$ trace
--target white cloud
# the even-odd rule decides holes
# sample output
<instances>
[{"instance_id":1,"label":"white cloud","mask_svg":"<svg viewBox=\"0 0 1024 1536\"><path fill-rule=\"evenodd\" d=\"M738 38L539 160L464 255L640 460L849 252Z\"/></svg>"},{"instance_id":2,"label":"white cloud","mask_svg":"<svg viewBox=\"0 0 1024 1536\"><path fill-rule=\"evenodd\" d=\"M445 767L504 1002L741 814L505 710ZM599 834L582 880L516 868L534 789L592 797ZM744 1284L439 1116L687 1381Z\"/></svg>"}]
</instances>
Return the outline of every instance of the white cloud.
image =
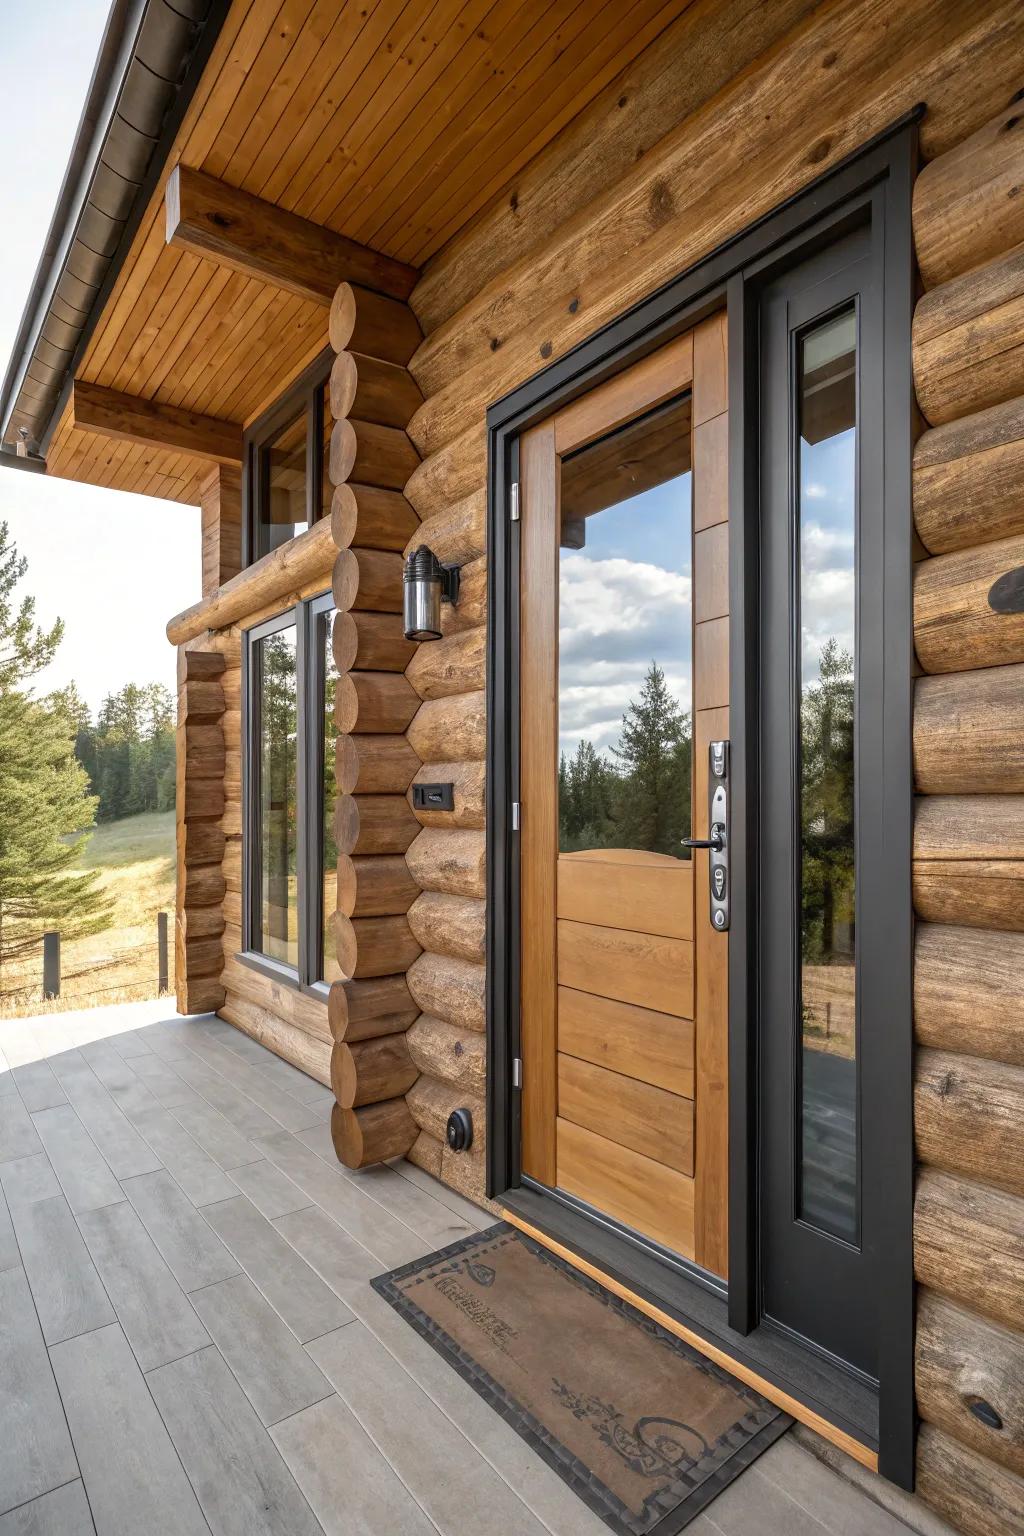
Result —
<instances>
[{"instance_id":1,"label":"white cloud","mask_svg":"<svg viewBox=\"0 0 1024 1536\"><path fill-rule=\"evenodd\" d=\"M690 708L691 576L669 571L652 563L617 557L598 559L579 551L562 555L560 574L560 729L562 749L570 753L584 736L602 751L619 740L623 714L642 687L644 676L653 658L664 669L668 685L685 710Z\"/></svg>"}]
</instances>

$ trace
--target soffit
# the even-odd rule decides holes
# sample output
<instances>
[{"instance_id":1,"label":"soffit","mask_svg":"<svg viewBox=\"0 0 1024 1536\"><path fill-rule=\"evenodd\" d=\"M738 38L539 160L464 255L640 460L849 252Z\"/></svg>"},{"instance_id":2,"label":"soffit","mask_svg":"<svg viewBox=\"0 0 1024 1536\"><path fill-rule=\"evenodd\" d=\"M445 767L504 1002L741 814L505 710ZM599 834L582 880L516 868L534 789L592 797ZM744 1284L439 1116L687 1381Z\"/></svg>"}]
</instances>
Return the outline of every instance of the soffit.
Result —
<instances>
[{"instance_id":1,"label":"soffit","mask_svg":"<svg viewBox=\"0 0 1024 1536\"><path fill-rule=\"evenodd\" d=\"M238 422L251 420L327 341L324 309L165 244L163 194L166 175L178 160L419 267L458 231L678 14L690 0L553 0L236 0L229 13L141 228L78 372L87 381ZM65 411L47 452L48 473L194 503L206 467L191 458L99 438L75 428Z\"/></svg>"}]
</instances>

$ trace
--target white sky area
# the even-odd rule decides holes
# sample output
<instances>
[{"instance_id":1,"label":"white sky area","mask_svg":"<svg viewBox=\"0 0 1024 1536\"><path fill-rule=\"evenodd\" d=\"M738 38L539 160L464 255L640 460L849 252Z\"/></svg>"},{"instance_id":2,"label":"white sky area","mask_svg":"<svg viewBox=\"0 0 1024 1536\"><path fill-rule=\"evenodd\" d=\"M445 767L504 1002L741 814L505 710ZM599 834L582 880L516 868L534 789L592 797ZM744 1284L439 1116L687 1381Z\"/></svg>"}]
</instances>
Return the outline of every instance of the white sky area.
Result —
<instances>
[{"instance_id":1,"label":"white sky area","mask_svg":"<svg viewBox=\"0 0 1024 1536\"><path fill-rule=\"evenodd\" d=\"M666 683L685 714L691 710L691 477L688 473L587 517L585 549L561 551L559 641L560 750L571 756L581 739L587 738L600 753L619 742L623 717L631 700L639 696L648 667L654 659L665 673Z\"/></svg>"},{"instance_id":2,"label":"white sky area","mask_svg":"<svg viewBox=\"0 0 1024 1536\"><path fill-rule=\"evenodd\" d=\"M175 655L164 634L167 619L199 599L201 583L199 509L0 468L0 515L30 567L20 590L34 594L41 623L65 619L65 639L52 666L35 679L36 692L45 692L74 680L94 711L105 695L130 682L160 681L175 688ZM6 146L3 233L0 243L0 374L6 372L21 316L54 209L109 8L109 0L33 0L7 19L5 44L0 50L0 141Z\"/></svg>"},{"instance_id":3,"label":"white sky area","mask_svg":"<svg viewBox=\"0 0 1024 1536\"><path fill-rule=\"evenodd\" d=\"M821 653L829 638L834 636L841 650L854 654L855 632L855 587L854 564L855 517L855 428L815 444L801 443L801 594L802 680L805 687L818 679Z\"/></svg>"}]
</instances>

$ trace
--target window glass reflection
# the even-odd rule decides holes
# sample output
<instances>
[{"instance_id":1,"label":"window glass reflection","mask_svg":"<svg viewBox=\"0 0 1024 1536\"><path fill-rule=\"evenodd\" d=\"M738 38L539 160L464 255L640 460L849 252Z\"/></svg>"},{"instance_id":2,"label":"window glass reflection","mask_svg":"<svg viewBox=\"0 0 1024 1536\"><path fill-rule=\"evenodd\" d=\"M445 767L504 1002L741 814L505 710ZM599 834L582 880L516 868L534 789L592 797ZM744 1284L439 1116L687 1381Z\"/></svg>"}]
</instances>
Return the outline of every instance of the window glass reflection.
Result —
<instances>
[{"instance_id":1,"label":"window glass reflection","mask_svg":"<svg viewBox=\"0 0 1024 1536\"><path fill-rule=\"evenodd\" d=\"M642 850L688 858L679 842L691 829L692 608L691 603L691 403L686 396L656 410L567 458L562 464L559 647L559 846L562 853L604 848Z\"/></svg>"},{"instance_id":2,"label":"window glass reflection","mask_svg":"<svg viewBox=\"0 0 1024 1536\"><path fill-rule=\"evenodd\" d=\"M799 988L801 1060L799 1216L812 1224L848 1241L858 1240L855 946L855 561L857 405L856 394L856 311L852 308L804 333L798 345L799 433L799 484L800 740L800 849L801 961Z\"/></svg>"},{"instance_id":3,"label":"window glass reflection","mask_svg":"<svg viewBox=\"0 0 1024 1536\"><path fill-rule=\"evenodd\" d=\"M337 960L334 933L334 916L337 910L337 870L338 852L335 837L335 741L337 732L334 720L334 706L338 674L333 654L332 632L337 613L329 612L317 617L317 644L322 661L323 693L320 712L320 745L321 858L320 883L322 893L321 952L320 979L329 982L344 977Z\"/></svg>"},{"instance_id":4,"label":"window glass reflection","mask_svg":"<svg viewBox=\"0 0 1024 1536\"><path fill-rule=\"evenodd\" d=\"M304 410L271 440L265 449L266 502L264 512L267 522L264 529L263 550L270 551L308 528L306 457L307 433L307 414Z\"/></svg>"},{"instance_id":5,"label":"window glass reflection","mask_svg":"<svg viewBox=\"0 0 1024 1536\"><path fill-rule=\"evenodd\" d=\"M258 641L258 664L260 680L258 740L259 762L260 889L262 954L295 968L298 962L297 849L297 722L296 631L293 624Z\"/></svg>"}]
</instances>

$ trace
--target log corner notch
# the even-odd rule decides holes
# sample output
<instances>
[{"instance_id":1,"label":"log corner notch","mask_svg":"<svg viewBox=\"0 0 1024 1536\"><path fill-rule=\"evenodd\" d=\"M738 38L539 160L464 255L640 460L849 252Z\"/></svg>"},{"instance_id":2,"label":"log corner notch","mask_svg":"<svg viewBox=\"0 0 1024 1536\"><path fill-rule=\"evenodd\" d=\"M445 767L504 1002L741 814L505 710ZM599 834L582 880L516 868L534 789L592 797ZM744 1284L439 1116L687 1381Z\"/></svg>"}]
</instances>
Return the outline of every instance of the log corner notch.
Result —
<instances>
[{"instance_id":1,"label":"log corner notch","mask_svg":"<svg viewBox=\"0 0 1024 1536\"><path fill-rule=\"evenodd\" d=\"M402 492L419 459L404 429L422 399L405 366L420 337L418 327L406 304L345 282L333 294L329 329L336 354L330 381L332 428L328 466L333 490L331 526L336 552L332 583L336 611L331 643L338 676L334 702L337 872L336 955L344 979L332 982L328 1010L332 1036L331 1081L336 1100L330 1125L338 1160L353 1169L407 1154L418 1133L404 1095L419 1076L405 1035L417 1015L404 974L421 952L406 915L421 889L404 856L419 828L405 796L421 762L404 735L419 701L404 672L416 648L404 639L402 615L402 551L419 522Z\"/></svg>"},{"instance_id":2,"label":"log corner notch","mask_svg":"<svg viewBox=\"0 0 1024 1536\"><path fill-rule=\"evenodd\" d=\"M176 826L177 872L175 941L175 986L178 1013L193 1014L215 1010L223 1004L226 995L222 984L225 879L222 868L225 842L223 824L226 755L222 719L226 709L222 678L226 659L218 652L181 648L178 653L178 716L176 736Z\"/></svg>"},{"instance_id":3,"label":"log corner notch","mask_svg":"<svg viewBox=\"0 0 1024 1536\"><path fill-rule=\"evenodd\" d=\"M199 171L179 163L171 172L165 192L166 242L322 305L329 306L340 282L351 283L401 302L408 298L419 276L416 269L302 217Z\"/></svg>"},{"instance_id":4,"label":"log corner notch","mask_svg":"<svg viewBox=\"0 0 1024 1536\"><path fill-rule=\"evenodd\" d=\"M914 632L921 675L914 686L914 771L918 795L914 833L915 974L915 1144L918 1160L914 1226L915 1274L918 1284L914 1382L921 1425L917 1446L917 1491L939 1514L970 1536L1024 1531L1024 1142L1024 899L1024 340L1024 116L1017 100L986 125L925 167L914 186L913 215L916 252L925 290L913 318L913 367L919 403L931 426L916 444L913 478L915 528L926 552L914 570Z\"/></svg>"}]
</instances>

